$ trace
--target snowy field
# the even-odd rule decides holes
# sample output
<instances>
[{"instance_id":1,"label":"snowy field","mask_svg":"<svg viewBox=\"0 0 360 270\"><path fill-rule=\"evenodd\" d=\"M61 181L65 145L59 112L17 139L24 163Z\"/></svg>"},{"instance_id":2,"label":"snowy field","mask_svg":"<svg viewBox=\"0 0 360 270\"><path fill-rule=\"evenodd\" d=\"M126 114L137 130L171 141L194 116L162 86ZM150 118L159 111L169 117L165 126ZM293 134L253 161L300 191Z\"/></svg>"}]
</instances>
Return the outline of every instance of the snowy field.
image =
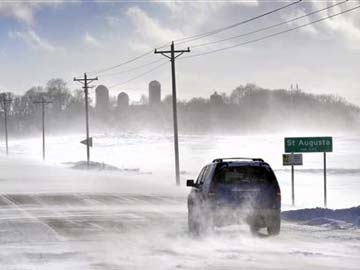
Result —
<instances>
[{"instance_id":1,"label":"snowy field","mask_svg":"<svg viewBox=\"0 0 360 270\"><path fill-rule=\"evenodd\" d=\"M8 270L29 269L152 269L360 269L360 220L353 218L349 220L346 216L359 213L359 208L335 215L323 217L324 210L305 212L297 209L323 207L323 197L322 154L304 154L304 166L296 168L296 207L291 206L290 171L282 166L283 136L180 136L182 187L176 187L173 172L173 152L172 137L154 134L126 134L119 136L110 134L94 136L94 147L91 154L93 160L119 167L121 171L86 171L69 169L70 163L85 159L85 147L79 143L83 136L48 137L47 162L41 162L41 138L10 141L10 157L5 159L1 144L0 171L0 269ZM224 227L198 240L188 236L186 198L189 191L184 185L186 179L195 178L202 166L214 158L227 156L248 156L261 157L268 161L276 172L282 191L284 217L281 234L277 237L253 236L246 225ZM352 207L360 205L360 137L334 137L334 152L328 154L328 207L335 209Z\"/></svg>"}]
</instances>

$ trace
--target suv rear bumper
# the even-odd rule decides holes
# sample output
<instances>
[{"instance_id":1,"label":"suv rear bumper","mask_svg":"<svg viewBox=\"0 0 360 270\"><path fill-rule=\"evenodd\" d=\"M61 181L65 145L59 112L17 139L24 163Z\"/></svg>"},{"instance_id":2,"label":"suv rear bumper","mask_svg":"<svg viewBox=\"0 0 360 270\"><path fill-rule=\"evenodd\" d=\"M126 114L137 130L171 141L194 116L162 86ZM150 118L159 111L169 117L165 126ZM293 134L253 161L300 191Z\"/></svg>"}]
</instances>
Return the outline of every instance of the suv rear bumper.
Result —
<instances>
[{"instance_id":1,"label":"suv rear bumper","mask_svg":"<svg viewBox=\"0 0 360 270\"><path fill-rule=\"evenodd\" d=\"M242 223L254 224L255 222L260 227L264 227L271 221L275 220L280 219L280 215L281 209L267 209L245 208L218 207L214 207L212 212L213 214L213 218L215 225L219 226L224 225Z\"/></svg>"}]
</instances>

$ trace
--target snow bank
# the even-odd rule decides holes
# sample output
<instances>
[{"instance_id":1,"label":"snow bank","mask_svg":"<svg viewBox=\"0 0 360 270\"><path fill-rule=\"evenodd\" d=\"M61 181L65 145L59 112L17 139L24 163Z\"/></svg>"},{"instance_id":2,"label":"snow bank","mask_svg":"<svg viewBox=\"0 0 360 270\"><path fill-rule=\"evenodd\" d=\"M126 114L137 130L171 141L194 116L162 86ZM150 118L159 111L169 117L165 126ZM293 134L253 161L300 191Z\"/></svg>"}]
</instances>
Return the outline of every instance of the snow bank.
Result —
<instances>
[{"instance_id":1,"label":"snow bank","mask_svg":"<svg viewBox=\"0 0 360 270\"><path fill-rule=\"evenodd\" d=\"M115 166L107 164L103 162L99 162L91 161L89 163L89 167L86 161L79 161L77 162L67 162L63 163L66 165L70 165L72 169L84 169L103 170L116 171L135 172L139 172L140 170L139 168L129 169L130 168L121 169Z\"/></svg>"},{"instance_id":2,"label":"snow bank","mask_svg":"<svg viewBox=\"0 0 360 270\"><path fill-rule=\"evenodd\" d=\"M105 170L118 171L120 170L118 167L103 163L91 161L90 160L89 167L86 161L79 161L77 162L67 162L63 163L66 165L70 165L72 169L86 169Z\"/></svg>"},{"instance_id":3,"label":"snow bank","mask_svg":"<svg viewBox=\"0 0 360 270\"><path fill-rule=\"evenodd\" d=\"M282 219L289 221L300 222L305 225L316 226L325 226L330 227L336 229L343 229L355 226L360 228L360 206L350 208L342 209L336 209L336 210L321 208L303 209L287 211L282 212Z\"/></svg>"}]
</instances>

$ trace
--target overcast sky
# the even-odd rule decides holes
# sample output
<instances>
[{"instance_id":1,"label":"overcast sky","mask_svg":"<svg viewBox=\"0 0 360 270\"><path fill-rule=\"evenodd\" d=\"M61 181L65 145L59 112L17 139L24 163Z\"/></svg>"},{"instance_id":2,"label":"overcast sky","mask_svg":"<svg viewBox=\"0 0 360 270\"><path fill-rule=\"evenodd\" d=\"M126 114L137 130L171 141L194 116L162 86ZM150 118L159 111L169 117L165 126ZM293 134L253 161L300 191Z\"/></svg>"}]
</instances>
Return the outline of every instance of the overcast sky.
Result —
<instances>
[{"instance_id":1,"label":"overcast sky","mask_svg":"<svg viewBox=\"0 0 360 270\"><path fill-rule=\"evenodd\" d=\"M176 1L60 1L55 3L47 1L28 2L12 1L0 1L0 91L10 91L21 94L35 85L44 85L50 78L62 78L68 82L71 89L78 87L75 83L71 82L72 78L86 72L103 69L123 62L153 49L160 44L216 29L244 20L289 3L284 1L190 1L186 2ZM288 89L291 84L298 84L303 91L314 93L325 93L343 96L350 102L360 105L360 9L333 18L286 34L220 52L199 57L185 58L187 56L236 44L255 39L360 5L360 1L351 1L328 10L289 24L252 35L217 44L191 48L195 45L238 35L287 20L340 1L304 1L299 4L263 18L205 38L176 46L177 49L185 49L188 45L192 51L180 57L176 63L178 96L181 99L188 99L194 96L209 96L214 90L229 93L240 84L255 83L262 87L276 89ZM171 93L170 62L148 74L137 79L110 89L110 94L114 96L125 90L132 100L138 100L141 94L146 94L149 80L156 79L162 83L163 96ZM113 75L103 76L99 75L99 84L110 86L124 82L158 66L160 62L127 73L113 74L157 60L167 60L163 56L150 54L130 64L108 71Z\"/></svg>"}]
</instances>

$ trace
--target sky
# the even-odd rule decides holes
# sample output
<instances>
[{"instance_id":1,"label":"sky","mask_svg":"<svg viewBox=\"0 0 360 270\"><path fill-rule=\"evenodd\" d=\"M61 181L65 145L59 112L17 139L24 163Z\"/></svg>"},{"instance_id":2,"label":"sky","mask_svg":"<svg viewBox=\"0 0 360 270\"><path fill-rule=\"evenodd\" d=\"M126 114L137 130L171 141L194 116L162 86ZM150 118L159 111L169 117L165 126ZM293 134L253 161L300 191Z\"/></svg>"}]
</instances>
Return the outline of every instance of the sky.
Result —
<instances>
[{"instance_id":1,"label":"sky","mask_svg":"<svg viewBox=\"0 0 360 270\"><path fill-rule=\"evenodd\" d=\"M257 33L213 44L203 44L236 36L286 21L342 1L303 1L278 12L218 33L185 43L177 40L214 30L240 22L295 1L110 1L0 1L0 90L22 94L33 86L44 85L52 78L61 78L67 81L70 89L80 88L78 84L72 81L73 77L83 76L84 72L99 79L93 84L103 84L109 88L111 97L123 91L127 92L133 102L143 94L147 95L148 83L156 78L162 84L162 97L171 93L171 66L163 55L150 53L132 62L104 72L100 71L120 64L175 40L176 49L190 48L191 52L185 53L176 60L176 75L178 98L183 100L201 96L206 98L215 91L229 93L241 84L254 83L264 88L277 89L289 89L291 84L298 84L301 90L316 94L330 94L344 97L349 102L360 105L359 71L360 67L360 8L349 12L291 32L217 52L195 57L197 54L254 40L328 16L360 5L360 1L349 0L330 9ZM161 50L170 49L169 44Z\"/></svg>"}]
</instances>

